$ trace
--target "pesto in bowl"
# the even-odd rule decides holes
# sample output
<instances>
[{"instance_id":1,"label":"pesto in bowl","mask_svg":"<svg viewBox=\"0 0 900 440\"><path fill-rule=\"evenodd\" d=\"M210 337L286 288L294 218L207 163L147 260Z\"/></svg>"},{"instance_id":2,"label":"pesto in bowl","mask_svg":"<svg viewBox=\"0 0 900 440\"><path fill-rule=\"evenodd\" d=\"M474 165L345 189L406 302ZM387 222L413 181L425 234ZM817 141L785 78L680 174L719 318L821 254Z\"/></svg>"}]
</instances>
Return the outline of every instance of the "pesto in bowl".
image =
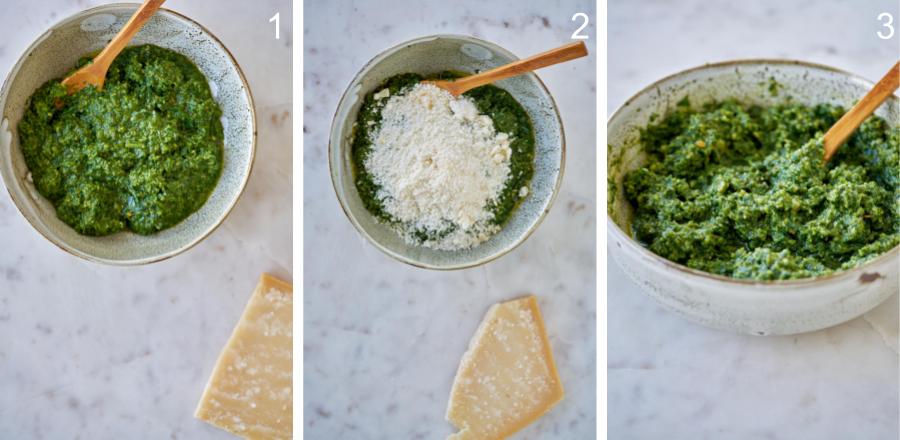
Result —
<instances>
[{"instance_id":1,"label":"pesto in bowl","mask_svg":"<svg viewBox=\"0 0 900 440\"><path fill-rule=\"evenodd\" d=\"M59 79L49 80L33 94L17 127L23 155L37 191L52 203L59 218L82 235L101 236L127 230L143 235L153 234L179 223L203 205L216 185L223 169L223 141L222 112L212 95L206 78L188 58L174 51L149 44L125 48L110 67L102 90L88 87L68 97ZM85 56L78 67L90 61Z\"/></svg>"},{"instance_id":2,"label":"pesto in bowl","mask_svg":"<svg viewBox=\"0 0 900 440\"><path fill-rule=\"evenodd\" d=\"M853 268L896 247L900 241L900 130L878 117L870 117L830 162L823 164L822 134L845 112L841 107L823 104L812 106L788 103L767 107L746 105L734 100L712 102L694 110L686 98L660 121L654 121L640 132L640 142L649 162L624 176L624 195L635 209L631 227L634 238L654 253L677 263L715 274L744 279L769 280L808 278Z\"/></svg>"}]
</instances>

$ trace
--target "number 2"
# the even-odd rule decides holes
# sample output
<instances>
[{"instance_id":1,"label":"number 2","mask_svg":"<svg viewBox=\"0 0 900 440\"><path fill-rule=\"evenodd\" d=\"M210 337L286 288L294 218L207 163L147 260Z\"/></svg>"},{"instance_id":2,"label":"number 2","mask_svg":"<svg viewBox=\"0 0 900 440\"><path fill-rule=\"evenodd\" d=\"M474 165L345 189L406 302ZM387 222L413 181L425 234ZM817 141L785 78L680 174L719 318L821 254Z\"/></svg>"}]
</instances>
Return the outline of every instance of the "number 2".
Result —
<instances>
[{"instance_id":1,"label":"number 2","mask_svg":"<svg viewBox=\"0 0 900 440\"><path fill-rule=\"evenodd\" d=\"M889 33L886 35L882 34L883 31L879 30L877 33L878 37L885 40L890 39L894 35L893 18L891 14L886 12L883 12L877 16L877 20L881 21L886 17L887 21L882 23L882 26L889 29Z\"/></svg>"},{"instance_id":2,"label":"number 2","mask_svg":"<svg viewBox=\"0 0 900 440\"><path fill-rule=\"evenodd\" d=\"M585 40L589 38L587 35L581 35L580 32L588 25L589 19L588 15L582 12L578 12L573 15L571 20L576 21L580 16L584 20L580 27L578 27L572 35L570 39L581 40Z\"/></svg>"},{"instance_id":3,"label":"number 2","mask_svg":"<svg viewBox=\"0 0 900 440\"><path fill-rule=\"evenodd\" d=\"M270 23L274 21L275 23L275 38L277 41L280 37L279 30L280 32L280 12L277 12L274 16L269 19Z\"/></svg>"}]
</instances>

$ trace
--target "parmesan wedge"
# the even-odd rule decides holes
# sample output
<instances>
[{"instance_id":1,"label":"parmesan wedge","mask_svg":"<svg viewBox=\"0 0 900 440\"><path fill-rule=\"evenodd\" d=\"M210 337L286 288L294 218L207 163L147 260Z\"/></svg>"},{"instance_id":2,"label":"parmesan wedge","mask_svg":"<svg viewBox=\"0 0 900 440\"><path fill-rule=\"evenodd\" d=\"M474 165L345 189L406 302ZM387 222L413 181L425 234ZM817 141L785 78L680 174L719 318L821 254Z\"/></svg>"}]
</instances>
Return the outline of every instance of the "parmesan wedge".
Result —
<instances>
[{"instance_id":1,"label":"parmesan wedge","mask_svg":"<svg viewBox=\"0 0 900 440\"><path fill-rule=\"evenodd\" d=\"M246 439L272 440L292 438L292 285L266 274L263 274L227 344L222 351L204 392L195 414L197 418Z\"/></svg>"},{"instance_id":2,"label":"parmesan wedge","mask_svg":"<svg viewBox=\"0 0 900 440\"><path fill-rule=\"evenodd\" d=\"M564 391L557 372L543 322L535 297L529 296L492 306L476 332L466 352L463 356L453 384L446 419L459 429L449 440L482 440L503 439L520 430L546 413L564 397Z\"/></svg>"}]
</instances>

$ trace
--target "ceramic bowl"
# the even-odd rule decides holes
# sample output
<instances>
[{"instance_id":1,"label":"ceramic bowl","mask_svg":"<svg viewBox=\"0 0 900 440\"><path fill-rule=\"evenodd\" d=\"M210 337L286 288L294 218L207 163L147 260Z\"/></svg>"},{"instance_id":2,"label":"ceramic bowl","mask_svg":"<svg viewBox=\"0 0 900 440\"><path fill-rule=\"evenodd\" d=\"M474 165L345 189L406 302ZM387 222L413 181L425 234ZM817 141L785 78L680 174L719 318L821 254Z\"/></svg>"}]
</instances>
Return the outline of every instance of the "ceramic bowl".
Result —
<instances>
[{"instance_id":1,"label":"ceramic bowl","mask_svg":"<svg viewBox=\"0 0 900 440\"><path fill-rule=\"evenodd\" d=\"M795 61L777 60L743 60L706 65L669 76L640 91L612 115L608 122L608 177L616 185L609 195L607 227L609 247L619 265L648 294L664 306L691 320L710 327L757 335L793 334L826 328L850 320L872 309L898 290L899 247L856 268L811 279L765 282L741 280L705 273L667 260L647 250L630 237L631 207L625 199L622 189L622 178L626 173L643 165L645 160L639 144L639 129L647 126L652 114L664 115L684 97L690 96L692 105L733 97L751 104L770 105L782 102L789 97L796 102L809 105L824 103L838 104L848 108L873 86L872 82L830 67ZM877 110L877 114L896 126L900 120L900 105L895 95ZM776 97L768 90L772 78L781 85Z\"/></svg>"},{"instance_id":2,"label":"ceramic bowl","mask_svg":"<svg viewBox=\"0 0 900 440\"><path fill-rule=\"evenodd\" d=\"M254 154L256 137L254 108L249 89L237 63L223 45L209 31L186 17L163 8L151 18L133 39L131 44L153 44L174 50L188 57L207 77L216 100L223 110L224 144L224 169L220 180L204 206L179 224L155 234L143 236L126 231L102 237L83 236L57 218L53 205L38 193L28 178L29 173L20 148L16 127L22 116L32 93L46 81L60 77L73 67L81 56L104 47L137 9L137 4L113 4L86 10L61 21L38 38L14 65L0 91L0 173L14 203L30 224L41 234L57 246L74 255L97 262L119 265L129 265L149 263L171 257L191 247L207 236L221 223L237 201L249 177Z\"/></svg>"},{"instance_id":3,"label":"ceramic bowl","mask_svg":"<svg viewBox=\"0 0 900 440\"><path fill-rule=\"evenodd\" d=\"M532 73L500 81L494 84L508 91L526 110L533 124L535 135L535 171L529 194L517 209L502 230L486 241L469 249L456 251L443 251L407 244L395 230L379 221L366 210L355 187L350 143L358 110L366 94L372 91L388 78L401 73L416 73L426 75L449 70L475 73L505 64L517 59L512 53L492 43L467 36L437 35L412 40L387 49L368 62L354 78L342 96L333 121L329 145L330 172L337 196L346 215L359 232L379 249L398 260L420 267L434 269L456 269L480 265L507 253L525 240L536 228L549 210L561 182L564 160L564 137L562 123L553 98L538 77Z\"/></svg>"}]
</instances>

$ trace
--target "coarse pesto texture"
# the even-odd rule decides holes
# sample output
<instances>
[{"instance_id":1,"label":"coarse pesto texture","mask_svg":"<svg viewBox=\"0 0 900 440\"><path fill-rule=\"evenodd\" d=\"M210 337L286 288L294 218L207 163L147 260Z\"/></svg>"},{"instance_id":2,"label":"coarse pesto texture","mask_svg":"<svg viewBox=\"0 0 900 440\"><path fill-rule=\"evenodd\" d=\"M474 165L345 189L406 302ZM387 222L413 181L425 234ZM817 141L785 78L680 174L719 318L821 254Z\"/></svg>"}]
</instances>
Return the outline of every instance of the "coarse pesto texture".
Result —
<instances>
[{"instance_id":1,"label":"coarse pesto texture","mask_svg":"<svg viewBox=\"0 0 900 440\"><path fill-rule=\"evenodd\" d=\"M23 154L37 191L52 202L60 219L82 235L101 236L125 230L144 235L152 234L177 224L204 204L219 179L223 163L223 129L220 119L222 112L212 95L206 78L189 59L173 51L150 44L125 48L110 67L102 91L90 86L68 97L59 79L48 81L34 93L17 128ZM79 66L90 61L84 57Z\"/></svg>"},{"instance_id":2,"label":"coarse pesto texture","mask_svg":"<svg viewBox=\"0 0 900 440\"><path fill-rule=\"evenodd\" d=\"M735 278L766 280L806 278L850 268L890 250L900 243L900 128L888 126L883 119L871 116L827 164L823 163L822 135L844 112L843 108L827 105L806 106L788 103L766 108L746 106L734 101L711 103L695 111L685 99L666 117L642 130L640 139L650 163L624 176L624 192L635 208L632 235L657 255L693 268Z\"/></svg>"},{"instance_id":3,"label":"coarse pesto texture","mask_svg":"<svg viewBox=\"0 0 900 440\"><path fill-rule=\"evenodd\" d=\"M490 117L496 131L508 134L511 140L510 171L509 176L497 201L488 207L493 216L492 223L499 226L505 224L526 194L520 192L521 188L529 186L534 171L535 137L530 119L524 108L506 91L496 86L486 85L474 89L463 94L474 101L480 113ZM392 76L366 96L358 114L351 147L357 189L364 204L371 213L383 221L390 223L397 222L384 209L382 202L377 196L379 188L365 168L364 164L372 146L371 135L378 132L381 125L381 106L374 97L376 92L387 88L392 96L403 93L407 89L424 80L451 79L463 76L456 72L443 72L437 75L427 77L411 73ZM414 231L420 241L442 237L452 231Z\"/></svg>"}]
</instances>

